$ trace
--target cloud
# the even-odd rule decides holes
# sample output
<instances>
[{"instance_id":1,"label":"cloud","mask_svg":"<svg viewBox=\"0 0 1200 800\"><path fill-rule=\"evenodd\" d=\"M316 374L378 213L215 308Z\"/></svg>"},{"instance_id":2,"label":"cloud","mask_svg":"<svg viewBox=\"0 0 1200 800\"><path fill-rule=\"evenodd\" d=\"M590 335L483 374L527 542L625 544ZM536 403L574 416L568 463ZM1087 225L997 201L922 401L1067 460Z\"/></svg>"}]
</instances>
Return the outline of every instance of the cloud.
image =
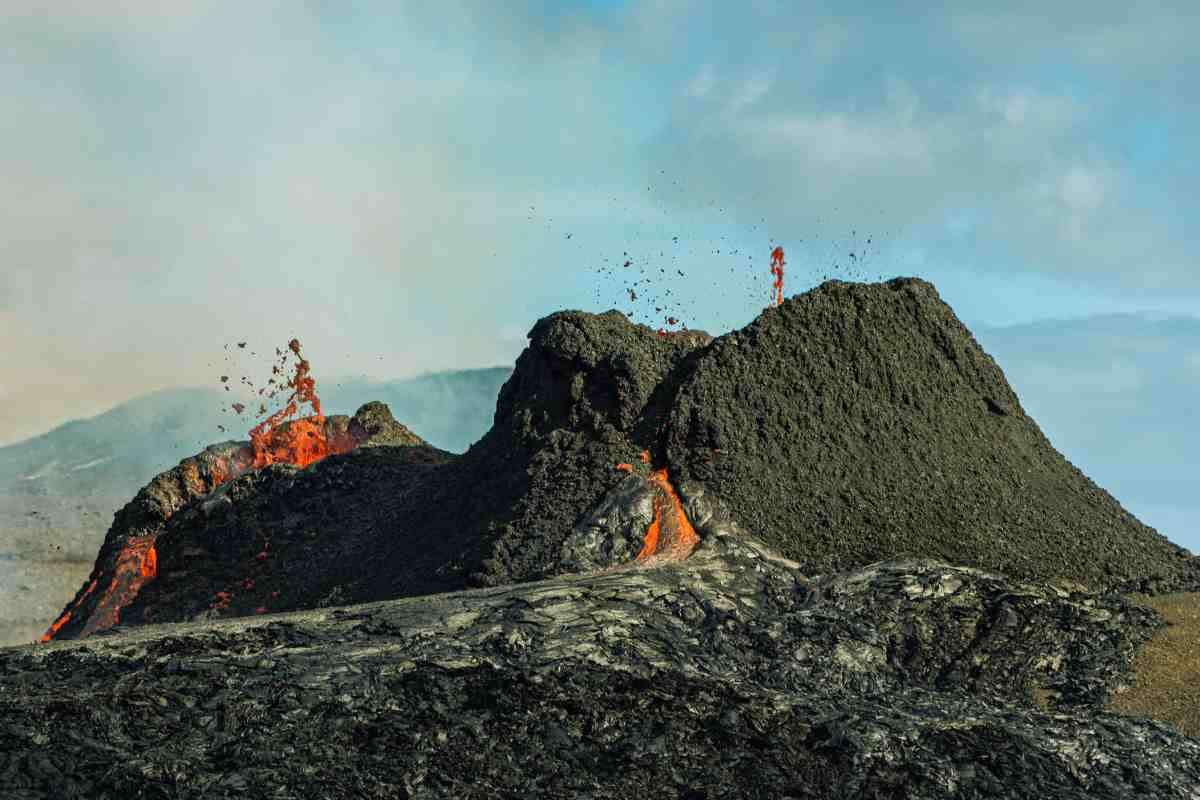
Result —
<instances>
[{"instance_id":1,"label":"cloud","mask_svg":"<svg viewBox=\"0 0 1200 800\"><path fill-rule=\"evenodd\" d=\"M715 77L712 65L706 64L701 67L699 71L687 84L684 89L684 94L693 98L702 98L708 95L712 90L715 83Z\"/></svg>"},{"instance_id":2,"label":"cloud","mask_svg":"<svg viewBox=\"0 0 1200 800\"><path fill-rule=\"evenodd\" d=\"M15 69L0 71L0 115L10 122L0 157L1 311L19 346L0 350L0 370L92 402L170 384L211 381L206 357L230 337L275 341L301 335L314 362L391 378L424 369L491 364L511 359L520 342L493 334L561 306L613 305L588 285L588 264L624 250L658 251L668 229L759 245L761 235L808 244L823 226L893 231L895 255L921 253L926 267L957 263L978 274L1069 278L1130 298L1200 296L1194 235L1182 198L1196 180L1176 149L1200 134L1184 73L1195 57L1175 30L1188 5L1123 15L1105 5L1040 21L1031 5L1000 13L980 3L914 12L877 4L756 3L734 6L683 0L640 0L614 8L456 0L435 4L255 4L238 9L205 0L161 4L124 0L100 13L81 0L48 7L20 0L0 8L0 42ZM1130 118L1157 132L1162 172L1148 177L1121 127ZM687 289L728 272L698 242ZM707 326L730 300L713 292L697 300L696 321ZM29 394L17 415L51 414ZM1130 45L1139 36L1161 49L1150 58ZM1114 46L1112 65L1090 56L1100 44ZM567 224L577 237L562 246Z\"/></svg>"},{"instance_id":3,"label":"cloud","mask_svg":"<svg viewBox=\"0 0 1200 800\"><path fill-rule=\"evenodd\" d=\"M1166 66L1195 59L1193 31L1200 18L1195 4L1182 0L1158 0L1141 4L1136 14L1129 13L1129 6L1114 2L1075 1L1050 4L1023 1L974 8L968 3L955 4L948 16L948 27L954 37L974 52L1009 63L1014 59L1055 49L1066 59L1082 61L1093 68L1123 72L1157 71Z\"/></svg>"},{"instance_id":4,"label":"cloud","mask_svg":"<svg viewBox=\"0 0 1200 800\"><path fill-rule=\"evenodd\" d=\"M806 166L835 167L844 177L852 177L857 173L875 173L881 170L898 174L914 171L926 171L932 167L933 145L930 134L893 116L873 119L855 118L843 113L765 115L739 124L739 137L753 148L756 155L772 158L788 155L802 160Z\"/></svg>"},{"instance_id":5,"label":"cloud","mask_svg":"<svg viewBox=\"0 0 1200 800\"><path fill-rule=\"evenodd\" d=\"M986 114L999 116L1009 126L1035 129L1041 135L1057 135L1068 131L1071 125L1081 120L1084 110L1078 102L1067 96L1058 96L1039 91L1030 87L1011 86L1001 87L987 85L977 88L975 99L980 109Z\"/></svg>"}]
</instances>

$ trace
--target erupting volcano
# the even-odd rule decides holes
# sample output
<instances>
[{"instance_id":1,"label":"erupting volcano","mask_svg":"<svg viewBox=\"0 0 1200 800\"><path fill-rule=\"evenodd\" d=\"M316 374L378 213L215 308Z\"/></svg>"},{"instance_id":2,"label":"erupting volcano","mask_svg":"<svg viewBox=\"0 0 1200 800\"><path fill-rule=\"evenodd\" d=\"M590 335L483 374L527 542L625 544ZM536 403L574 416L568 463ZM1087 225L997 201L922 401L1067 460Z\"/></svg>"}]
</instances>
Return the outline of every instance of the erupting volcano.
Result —
<instances>
[{"instance_id":1,"label":"erupting volcano","mask_svg":"<svg viewBox=\"0 0 1200 800\"><path fill-rule=\"evenodd\" d=\"M249 444L208 450L197 459L187 460L178 468L184 496L188 498L203 496L250 469L259 469L275 462L304 467L333 454L348 452L358 443L345 429L329 426L321 408L309 362L302 357L299 339L292 339L281 355L294 354L296 361L293 375L285 385L292 391L284 407L272 414L249 431ZM84 636L119 624L121 610L132 602L146 585L157 577L157 552L155 546L158 531L124 537L116 552L110 582L98 598L93 596L99 579L93 579L89 585L60 615L41 638L42 642L51 641L74 618L78 624L80 607L90 601L90 612L77 635ZM160 522L165 522L175 509L164 503ZM305 403L313 410L311 416L294 418ZM244 406L233 404L239 412Z\"/></svg>"},{"instance_id":2,"label":"erupting volcano","mask_svg":"<svg viewBox=\"0 0 1200 800\"><path fill-rule=\"evenodd\" d=\"M236 793L352 796L370 781L381 796L462 797L483 791L502 796L839 797L1058 797L1074 800L1200 797L1200 744L1163 724L1110 713L1105 698L1138 684L1128 665L1162 620L1119 594L1197 592L1200 561L1138 521L1057 452L1025 413L1001 371L927 282L906 277L871 285L833 281L784 300L782 247L772 252L773 302L747 326L716 338L695 330L663 336L619 313L558 312L538 321L496 401L493 427L462 455L435 449L396 422L382 403L367 403L351 418L322 415L306 360L299 358L286 407L254 428L250 441L216 444L151 481L115 518L89 580L46 636L58 640L113 634L78 646L62 641L0 659L0 773L19 790L48 786L45 796L134 796L148 787L189 796Z\"/></svg>"},{"instance_id":3,"label":"erupting volcano","mask_svg":"<svg viewBox=\"0 0 1200 800\"><path fill-rule=\"evenodd\" d=\"M432 448L394 421L380 403L337 425L321 413L308 363L294 340L287 350L298 359L285 407L252 430L250 445L217 445L178 468L119 514L91 579L52 638L73 638L116 620L97 600L119 607L121 625L234 616L510 584L564 573L690 561L716 530L736 525L816 574L907 553L936 556L958 549L962 563L1033 578L1062 576L1100 587L1153 575L1176 580L1188 570L1174 547L1121 510L1052 449L1023 411L1001 373L928 283L910 278L872 285L832 282L783 301L783 249L772 253L775 302L747 326L716 339L698 330L663 336L619 313L558 312L539 321L497 400L493 428L461 456ZM278 463L307 464L360 444L334 464L297 472ZM1106 540L1104 552L1129 554L1119 561L1088 556ZM1010 476L1045 486L1031 494ZM369 439L404 447L360 447ZM1001 527L1005 536L967 534ZM306 404L314 415L289 420ZM953 462L957 483L942 477ZM212 491L241 472L228 490Z\"/></svg>"}]
</instances>

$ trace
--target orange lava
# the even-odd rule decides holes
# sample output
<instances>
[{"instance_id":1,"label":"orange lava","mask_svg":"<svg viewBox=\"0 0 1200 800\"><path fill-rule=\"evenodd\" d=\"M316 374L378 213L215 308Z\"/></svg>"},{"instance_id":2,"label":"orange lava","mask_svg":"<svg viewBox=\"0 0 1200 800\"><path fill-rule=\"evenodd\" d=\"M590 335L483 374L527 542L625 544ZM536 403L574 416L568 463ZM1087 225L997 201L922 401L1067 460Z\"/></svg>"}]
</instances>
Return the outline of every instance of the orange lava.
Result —
<instances>
[{"instance_id":1,"label":"orange lava","mask_svg":"<svg viewBox=\"0 0 1200 800\"><path fill-rule=\"evenodd\" d=\"M41 643L50 641L60 628L68 622L71 618L73 610L79 606L88 595L97 587L97 580L93 580L88 588L70 610L65 611L50 627L40 639Z\"/></svg>"},{"instance_id":2,"label":"orange lava","mask_svg":"<svg viewBox=\"0 0 1200 800\"><path fill-rule=\"evenodd\" d=\"M636 561L643 562L660 559L681 560L688 557L700 540L682 507L682 502L669 480L666 467L651 473L650 478L656 489L654 500L654 517L645 534L643 547L636 557Z\"/></svg>"},{"instance_id":3,"label":"orange lava","mask_svg":"<svg viewBox=\"0 0 1200 800\"><path fill-rule=\"evenodd\" d=\"M304 467L331 454L347 452L357 444L348 434L327 440L323 415L308 361L302 358L298 339L292 339L287 347L298 359L294 376L285 384L293 391L286 406L257 425L249 432L251 446L229 458L216 458L207 461L209 481L205 481L198 467L194 466L184 475L196 491L209 491L239 475L249 468L259 468L272 463L285 462ZM114 626L119 622L120 610L132 602L142 587L157 576L157 554L154 546L155 534L129 538L117 557L112 581L89 616L80 637ZM97 586L94 580L78 601L55 621L41 638L43 642L51 640ZM293 419L301 405L308 403L314 412L310 417ZM221 591L215 608L227 608L233 594ZM254 585L248 578L242 587L248 589ZM256 556L260 561L266 558L265 550ZM273 367L273 372L279 375L279 367ZM227 382L229 376L222 376L222 382Z\"/></svg>"},{"instance_id":4,"label":"orange lava","mask_svg":"<svg viewBox=\"0 0 1200 800\"><path fill-rule=\"evenodd\" d=\"M315 381L310 374L310 363L301 356L299 339L292 339L287 346L298 359L294 375L286 385L293 390L286 406L268 417L252 429L249 434L254 455L253 468L260 468L268 464L283 462L303 467L334 453L345 452L353 448L353 442L342 439L332 442L327 440L324 426L325 420L315 389ZM304 403L312 407L313 414L307 417L292 419Z\"/></svg>"},{"instance_id":5,"label":"orange lava","mask_svg":"<svg viewBox=\"0 0 1200 800\"><path fill-rule=\"evenodd\" d=\"M153 536L129 537L118 556L112 581L100 599L80 634L80 639L98 630L110 628L119 622L120 610L134 599L144 584L157 576L157 560Z\"/></svg>"},{"instance_id":6,"label":"orange lava","mask_svg":"<svg viewBox=\"0 0 1200 800\"><path fill-rule=\"evenodd\" d=\"M771 254L771 273L774 277L773 288L772 306L779 306L783 301L783 287L784 267L785 263L784 258L784 252L781 246L776 246Z\"/></svg>"}]
</instances>

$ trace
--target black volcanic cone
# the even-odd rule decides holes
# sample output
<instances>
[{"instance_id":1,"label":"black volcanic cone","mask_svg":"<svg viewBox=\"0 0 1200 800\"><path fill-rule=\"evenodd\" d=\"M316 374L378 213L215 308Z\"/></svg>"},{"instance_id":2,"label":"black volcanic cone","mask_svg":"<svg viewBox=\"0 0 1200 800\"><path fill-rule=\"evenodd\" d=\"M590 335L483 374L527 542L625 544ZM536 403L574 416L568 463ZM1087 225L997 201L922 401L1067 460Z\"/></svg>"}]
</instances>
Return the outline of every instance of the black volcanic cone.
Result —
<instances>
[{"instance_id":1,"label":"black volcanic cone","mask_svg":"<svg viewBox=\"0 0 1200 800\"><path fill-rule=\"evenodd\" d=\"M159 540L165 530L183 519L222 520L234 499L256 494L250 488L266 483L274 488L269 495L278 496L280 487L300 471L288 465L272 465L225 482L229 477L247 469L254 458L248 442L231 441L215 444L155 477L116 514L99 552L92 573L52 627L52 638L69 639L101 632L118 625L139 624L154 616L143 612L131 618L129 601L163 575L161 566L155 566L158 576L145 583L137 577L149 546L153 543L158 563L164 550ZM349 436L369 460L373 444L406 445L395 449L402 464L413 464L417 470L430 463L438 463L450 455L432 448L393 418L383 403L367 403L352 417L333 415L325 418L325 435L332 442ZM234 576L229 565L207 557L193 547L186 550L187 566L211 577L212 585L226 585ZM275 521L289 522L286 505L274 502ZM176 579L184 577L174 565L176 553L167 550ZM240 544L252 543L256 537L242 535ZM212 537L204 537L205 547L212 542ZM166 621L178 618L168 611Z\"/></svg>"},{"instance_id":2,"label":"black volcanic cone","mask_svg":"<svg viewBox=\"0 0 1200 800\"><path fill-rule=\"evenodd\" d=\"M212 484L173 497L166 515L155 513L157 573L121 611L120 623L128 625L306 609L512 583L630 562L649 519L652 498L618 463L643 478L652 467L667 466L702 538L730 522L813 573L855 567L899 555L932 557L1030 579L1064 579L1100 589L1128 586L1151 592L1196 585L1196 559L1136 520L1055 451L1024 412L1000 371L926 281L900 279L872 285L831 282L765 312L749 326L715 340L700 332L661 336L613 311L596 315L571 310L539 320L497 403L494 426L469 452L457 457L424 445L360 448L301 469L279 464L246 474L207 494ZM118 515L92 577L103 587L112 579L115 552L143 527L137 501ZM58 638L78 637L85 623L73 618ZM382 404L372 404L387 425L394 425Z\"/></svg>"},{"instance_id":3,"label":"black volcanic cone","mask_svg":"<svg viewBox=\"0 0 1200 800\"><path fill-rule=\"evenodd\" d=\"M1165 589L1167 585L1196 585L1196 559L1139 521L1057 452L1026 413L1000 370L928 281L899 277L879 285L830 281L765 312L745 328L716 339L700 357L672 403L668 457L674 479L702 483L708 495L720 498L738 524L811 572L829 572L909 553L1003 572L1022 579L1067 579L1097 588Z\"/></svg>"},{"instance_id":4,"label":"black volcanic cone","mask_svg":"<svg viewBox=\"0 0 1200 800\"><path fill-rule=\"evenodd\" d=\"M614 467L619 463L635 463L643 475L651 469L637 455L652 447L669 410L670 391L689 356L712 339L699 331L664 338L614 312L599 315L563 311L539 321L530 334L531 341L499 395L493 428L462 457L404 439L404 447L373 447L327 457L303 470L281 463L241 475L211 493L213 482L197 484L195 491L173 491L205 453L156 479L116 520L92 575L103 587L111 581L122 546L146 529L156 531L157 577L144 583L120 613L120 625L205 619L337 605L511 583L564 572L563 546L576 521L596 506L625 475ZM96 600L89 595L55 638L78 637ZM160 486L172 487L171 500L142 523L144 497L162 494ZM362 408L350 425L351 433L366 408L395 425L382 403Z\"/></svg>"}]
</instances>

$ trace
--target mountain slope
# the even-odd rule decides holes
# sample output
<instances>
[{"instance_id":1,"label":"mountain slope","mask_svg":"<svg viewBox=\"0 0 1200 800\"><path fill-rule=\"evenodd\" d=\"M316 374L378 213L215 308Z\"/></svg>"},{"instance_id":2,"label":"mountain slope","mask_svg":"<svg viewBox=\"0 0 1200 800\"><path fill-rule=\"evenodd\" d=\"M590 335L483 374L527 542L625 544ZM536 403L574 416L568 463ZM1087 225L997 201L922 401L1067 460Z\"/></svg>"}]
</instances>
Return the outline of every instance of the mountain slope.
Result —
<instances>
[{"instance_id":1,"label":"mountain slope","mask_svg":"<svg viewBox=\"0 0 1200 800\"><path fill-rule=\"evenodd\" d=\"M215 440L244 435L256 420L223 411L229 404L228 395L216 389L192 387L163 390L135 398L90 419L71 421L35 438L0 448L0 494L55 496L130 496L156 475ZM328 380L317 384L326 414L353 414L356 408L372 398L386 402L398 418L433 445L459 453L490 427L497 392L512 370L498 367L486 369L448 371L395 381L375 382L359 379Z\"/></svg>"}]
</instances>

